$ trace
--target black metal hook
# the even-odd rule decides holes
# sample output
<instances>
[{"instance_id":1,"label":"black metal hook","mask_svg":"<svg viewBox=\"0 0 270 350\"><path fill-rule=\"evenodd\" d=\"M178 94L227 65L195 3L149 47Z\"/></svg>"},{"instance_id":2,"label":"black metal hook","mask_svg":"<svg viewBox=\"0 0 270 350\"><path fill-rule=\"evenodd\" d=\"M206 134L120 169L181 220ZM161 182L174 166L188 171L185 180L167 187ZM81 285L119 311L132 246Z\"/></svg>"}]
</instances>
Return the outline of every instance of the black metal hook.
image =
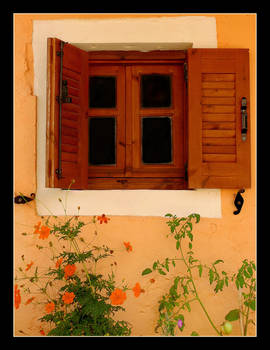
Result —
<instances>
[{"instance_id":1,"label":"black metal hook","mask_svg":"<svg viewBox=\"0 0 270 350\"><path fill-rule=\"evenodd\" d=\"M236 205L237 210L233 212L234 215L238 215L240 212L242 208L244 201L243 196L242 198L241 193L244 193L245 191L246 190L242 189L240 190L239 190L236 196L234 202L235 207Z\"/></svg>"},{"instance_id":2,"label":"black metal hook","mask_svg":"<svg viewBox=\"0 0 270 350\"><path fill-rule=\"evenodd\" d=\"M14 198L14 202L17 204L24 204L28 202L33 200L35 197L35 193L32 193L30 194L31 198L28 197L24 195L19 195Z\"/></svg>"}]
</instances>

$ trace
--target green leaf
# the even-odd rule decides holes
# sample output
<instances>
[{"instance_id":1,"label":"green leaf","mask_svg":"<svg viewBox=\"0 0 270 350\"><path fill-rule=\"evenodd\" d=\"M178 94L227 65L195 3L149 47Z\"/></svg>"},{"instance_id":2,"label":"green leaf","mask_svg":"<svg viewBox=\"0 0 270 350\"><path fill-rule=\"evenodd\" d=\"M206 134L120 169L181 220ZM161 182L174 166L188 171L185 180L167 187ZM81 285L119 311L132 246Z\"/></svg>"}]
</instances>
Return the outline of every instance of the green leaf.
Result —
<instances>
[{"instance_id":1,"label":"green leaf","mask_svg":"<svg viewBox=\"0 0 270 350\"><path fill-rule=\"evenodd\" d=\"M149 268L146 268L142 273L143 276L148 274L152 272L153 271Z\"/></svg>"},{"instance_id":2,"label":"green leaf","mask_svg":"<svg viewBox=\"0 0 270 350\"><path fill-rule=\"evenodd\" d=\"M155 262L153 264L153 270L156 270L158 264L159 263Z\"/></svg>"},{"instance_id":3,"label":"green leaf","mask_svg":"<svg viewBox=\"0 0 270 350\"><path fill-rule=\"evenodd\" d=\"M239 319L240 315L240 310L238 309L234 309L230 311L225 317L226 320L229 321L234 321Z\"/></svg>"},{"instance_id":4,"label":"green leaf","mask_svg":"<svg viewBox=\"0 0 270 350\"><path fill-rule=\"evenodd\" d=\"M199 336L199 334L195 331L194 330L191 334L191 336Z\"/></svg>"},{"instance_id":5,"label":"green leaf","mask_svg":"<svg viewBox=\"0 0 270 350\"><path fill-rule=\"evenodd\" d=\"M192 243L189 242L189 249L192 249Z\"/></svg>"},{"instance_id":6,"label":"green leaf","mask_svg":"<svg viewBox=\"0 0 270 350\"><path fill-rule=\"evenodd\" d=\"M180 246L180 241L177 241L176 244L176 249L178 250Z\"/></svg>"},{"instance_id":7,"label":"green leaf","mask_svg":"<svg viewBox=\"0 0 270 350\"><path fill-rule=\"evenodd\" d=\"M224 261L220 259L218 260L217 260L212 264L215 265L221 262L224 263Z\"/></svg>"},{"instance_id":8,"label":"green leaf","mask_svg":"<svg viewBox=\"0 0 270 350\"><path fill-rule=\"evenodd\" d=\"M256 305L255 304L255 300L250 300L252 301L245 301L244 304L249 307L254 311L255 311Z\"/></svg>"},{"instance_id":9,"label":"green leaf","mask_svg":"<svg viewBox=\"0 0 270 350\"><path fill-rule=\"evenodd\" d=\"M210 269L209 272L209 281L211 285L214 279L214 274L212 269Z\"/></svg>"},{"instance_id":10,"label":"green leaf","mask_svg":"<svg viewBox=\"0 0 270 350\"><path fill-rule=\"evenodd\" d=\"M203 268L202 265L198 265L199 275L199 277L201 277Z\"/></svg>"},{"instance_id":11,"label":"green leaf","mask_svg":"<svg viewBox=\"0 0 270 350\"><path fill-rule=\"evenodd\" d=\"M158 271L161 275L166 275L166 274L163 270L159 268Z\"/></svg>"}]
</instances>

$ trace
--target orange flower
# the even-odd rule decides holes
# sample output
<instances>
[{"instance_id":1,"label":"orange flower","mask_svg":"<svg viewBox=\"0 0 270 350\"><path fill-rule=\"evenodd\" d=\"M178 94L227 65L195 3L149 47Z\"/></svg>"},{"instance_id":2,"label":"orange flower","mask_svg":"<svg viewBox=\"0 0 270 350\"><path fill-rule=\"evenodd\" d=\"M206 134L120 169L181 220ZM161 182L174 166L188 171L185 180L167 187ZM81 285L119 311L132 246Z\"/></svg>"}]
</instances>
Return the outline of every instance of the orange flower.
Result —
<instances>
[{"instance_id":1,"label":"orange flower","mask_svg":"<svg viewBox=\"0 0 270 350\"><path fill-rule=\"evenodd\" d=\"M45 334L44 330L40 327L40 334L44 336L45 336Z\"/></svg>"},{"instance_id":2,"label":"orange flower","mask_svg":"<svg viewBox=\"0 0 270 350\"><path fill-rule=\"evenodd\" d=\"M55 306L54 302L51 302L47 304L46 305L45 307L46 313L50 313L54 311L55 307Z\"/></svg>"},{"instance_id":3,"label":"orange flower","mask_svg":"<svg viewBox=\"0 0 270 350\"><path fill-rule=\"evenodd\" d=\"M72 292L68 293L70 292L64 292L66 293L62 296L62 300L63 300L65 304L70 304L72 303L75 296L76 295Z\"/></svg>"},{"instance_id":4,"label":"orange flower","mask_svg":"<svg viewBox=\"0 0 270 350\"><path fill-rule=\"evenodd\" d=\"M40 232L39 230L40 237L39 235L39 239L43 239L43 240L47 238L48 238L48 237L50 233L50 228L46 226L42 226Z\"/></svg>"},{"instance_id":5,"label":"orange flower","mask_svg":"<svg viewBox=\"0 0 270 350\"><path fill-rule=\"evenodd\" d=\"M139 283L136 283L133 289L132 289L134 293L134 296L137 297L142 293L145 292L143 289L142 290Z\"/></svg>"},{"instance_id":6,"label":"orange flower","mask_svg":"<svg viewBox=\"0 0 270 350\"><path fill-rule=\"evenodd\" d=\"M18 286L16 283L15 288L14 294L15 300L15 308L18 309L20 305L21 301L20 289L19 291Z\"/></svg>"},{"instance_id":7,"label":"orange flower","mask_svg":"<svg viewBox=\"0 0 270 350\"><path fill-rule=\"evenodd\" d=\"M150 278L150 283L154 283L155 281L156 280L152 278L151 280Z\"/></svg>"},{"instance_id":8,"label":"orange flower","mask_svg":"<svg viewBox=\"0 0 270 350\"><path fill-rule=\"evenodd\" d=\"M109 222L107 221L111 219L105 216L107 215L103 214L101 215L103 216L98 216L97 218L100 222L101 225L103 222L107 224Z\"/></svg>"},{"instance_id":9,"label":"orange flower","mask_svg":"<svg viewBox=\"0 0 270 350\"><path fill-rule=\"evenodd\" d=\"M62 264L63 258L62 257L58 259L56 263L56 268L60 268L58 267Z\"/></svg>"},{"instance_id":10,"label":"orange flower","mask_svg":"<svg viewBox=\"0 0 270 350\"><path fill-rule=\"evenodd\" d=\"M27 266L25 270L26 271L28 271L34 263L34 262L31 261L28 265L27 263Z\"/></svg>"},{"instance_id":11,"label":"orange flower","mask_svg":"<svg viewBox=\"0 0 270 350\"><path fill-rule=\"evenodd\" d=\"M126 299L126 293L124 292L120 289L116 288L112 293L110 296L110 298L112 305L119 305L123 304L123 303Z\"/></svg>"},{"instance_id":12,"label":"orange flower","mask_svg":"<svg viewBox=\"0 0 270 350\"><path fill-rule=\"evenodd\" d=\"M65 279L66 279L71 276L75 273L76 267L75 265L68 265L66 266L65 267L64 271L65 273L65 277L64 275Z\"/></svg>"},{"instance_id":13,"label":"orange flower","mask_svg":"<svg viewBox=\"0 0 270 350\"><path fill-rule=\"evenodd\" d=\"M128 252L132 251L132 245L131 247L130 242L124 242L124 244L126 248L126 249Z\"/></svg>"},{"instance_id":14,"label":"orange flower","mask_svg":"<svg viewBox=\"0 0 270 350\"><path fill-rule=\"evenodd\" d=\"M31 303L35 298L36 297L32 297L26 301L25 305L27 305Z\"/></svg>"},{"instance_id":15,"label":"orange flower","mask_svg":"<svg viewBox=\"0 0 270 350\"><path fill-rule=\"evenodd\" d=\"M34 234L38 234L39 233L39 229L41 224L41 222L37 222L39 223L33 227L35 228Z\"/></svg>"}]
</instances>

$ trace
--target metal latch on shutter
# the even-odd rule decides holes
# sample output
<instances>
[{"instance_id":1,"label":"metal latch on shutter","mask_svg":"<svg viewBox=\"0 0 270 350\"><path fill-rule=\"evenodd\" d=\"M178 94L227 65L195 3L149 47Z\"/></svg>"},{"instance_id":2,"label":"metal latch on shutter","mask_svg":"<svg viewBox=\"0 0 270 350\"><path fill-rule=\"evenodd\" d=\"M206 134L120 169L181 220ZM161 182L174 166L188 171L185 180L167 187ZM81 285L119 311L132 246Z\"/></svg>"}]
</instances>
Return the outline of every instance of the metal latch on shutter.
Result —
<instances>
[{"instance_id":1,"label":"metal latch on shutter","mask_svg":"<svg viewBox=\"0 0 270 350\"><path fill-rule=\"evenodd\" d=\"M241 123L241 131L242 141L246 141L247 135L247 100L244 96L241 101Z\"/></svg>"}]
</instances>

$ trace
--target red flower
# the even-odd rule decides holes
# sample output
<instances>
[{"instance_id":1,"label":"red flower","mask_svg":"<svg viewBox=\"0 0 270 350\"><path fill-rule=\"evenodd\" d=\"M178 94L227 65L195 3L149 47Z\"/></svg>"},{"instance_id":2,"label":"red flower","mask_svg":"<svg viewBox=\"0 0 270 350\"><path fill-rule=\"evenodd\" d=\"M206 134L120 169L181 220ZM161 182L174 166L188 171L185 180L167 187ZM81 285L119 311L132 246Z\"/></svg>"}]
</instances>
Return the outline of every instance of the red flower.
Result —
<instances>
[{"instance_id":1,"label":"red flower","mask_svg":"<svg viewBox=\"0 0 270 350\"><path fill-rule=\"evenodd\" d=\"M102 216L98 216L97 218L100 222L101 225L103 222L107 224L109 219L108 216L107 218L105 214L102 214Z\"/></svg>"},{"instance_id":2,"label":"red flower","mask_svg":"<svg viewBox=\"0 0 270 350\"><path fill-rule=\"evenodd\" d=\"M31 261L28 265L27 263L27 266L25 270L26 271L28 271L34 263L34 262Z\"/></svg>"},{"instance_id":3,"label":"red flower","mask_svg":"<svg viewBox=\"0 0 270 350\"><path fill-rule=\"evenodd\" d=\"M134 296L137 297L142 293L145 292L143 289L142 290L139 283L136 283L133 289L132 289L134 293Z\"/></svg>"},{"instance_id":4,"label":"red flower","mask_svg":"<svg viewBox=\"0 0 270 350\"><path fill-rule=\"evenodd\" d=\"M15 308L18 309L21 303L21 299L20 290L19 291L18 286L16 283L15 288L14 294L15 300Z\"/></svg>"},{"instance_id":5,"label":"red flower","mask_svg":"<svg viewBox=\"0 0 270 350\"><path fill-rule=\"evenodd\" d=\"M45 334L44 330L40 327L40 334L44 336L45 336Z\"/></svg>"},{"instance_id":6,"label":"red flower","mask_svg":"<svg viewBox=\"0 0 270 350\"><path fill-rule=\"evenodd\" d=\"M32 297L26 301L25 305L27 305L31 303L35 298L36 297Z\"/></svg>"},{"instance_id":7,"label":"red flower","mask_svg":"<svg viewBox=\"0 0 270 350\"><path fill-rule=\"evenodd\" d=\"M51 302L47 304L46 305L45 307L46 313L50 313L54 311L55 307L55 306L54 302Z\"/></svg>"},{"instance_id":8,"label":"red flower","mask_svg":"<svg viewBox=\"0 0 270 350\"><path fill-rule=\"evenodd\" d=\"M131 247L130 242L124 242L124 244L126 248L126 249L128 252L132 251L132 245Z\"/></svg>"},{"instance_id":9,"label":"red flower","mask_svg":"<svg viewBox=\"0 0 270 350\"><path fill-rule=\"evenodd\" d=\"M63 258L62 257L58 259L56 263L56 268L57 268L62 264Z\"/></svg>"},{"instance_id":10,"label":"red flower","mask_svg":"<svg viewBox=\"0 0 270 350\"><path fill-rule=\"evenodd\" d=\"M35 229L34 234L38 234L39 232L40 227L41 223L42 222L38 222L38 224L34 226Z\"/></svg>"},{"instance_id":11,"label":"red flower","mask_svg":"<svg viewBox=\"0 0 270 350\"><path fill-rule=\"evenodd\" d=\"M40 232L39 230L40 237L39 235L39 239L43 239L43 240L47 238L48 238L48 237L50 233L50 228L46 226L42 226Z\"/></svg>"},{"instance_id":12,"label":"red flower","mask_svg":"<svg viewBox=\"0 0 270 350\"><path fill-rule=\"evenodd\" d=\"M75 294L72 292L68 293L70 292L64 292L66 293L62 296L62 300L63 300L65 304L70 304L72 303L74 298L75 298Z\"/></svg>"},{"instance_id":13,"label":"red flower","mask_svg":"<svg viewBox=\"0 0 270 350\"><path fill-rule=\"evenodd\" d=\"M110 296L110 298L112 305L119 305L123 304L123 303L126 299L126 293L120 289L116 288L112 293Z\"/></svg>"},{"instance_id":14,"label":"red flower","mask_svg":"<svg viewBox=\"0 0 270 350\"><path fill-rule=\"evenodd\" d=\"M75 273L76 267L75 265L68 265L66 266L65 267L64 271L65 273L65 277L64 275L65 279L66 279L71 276Z\"/></svg>"}]
</instances>

